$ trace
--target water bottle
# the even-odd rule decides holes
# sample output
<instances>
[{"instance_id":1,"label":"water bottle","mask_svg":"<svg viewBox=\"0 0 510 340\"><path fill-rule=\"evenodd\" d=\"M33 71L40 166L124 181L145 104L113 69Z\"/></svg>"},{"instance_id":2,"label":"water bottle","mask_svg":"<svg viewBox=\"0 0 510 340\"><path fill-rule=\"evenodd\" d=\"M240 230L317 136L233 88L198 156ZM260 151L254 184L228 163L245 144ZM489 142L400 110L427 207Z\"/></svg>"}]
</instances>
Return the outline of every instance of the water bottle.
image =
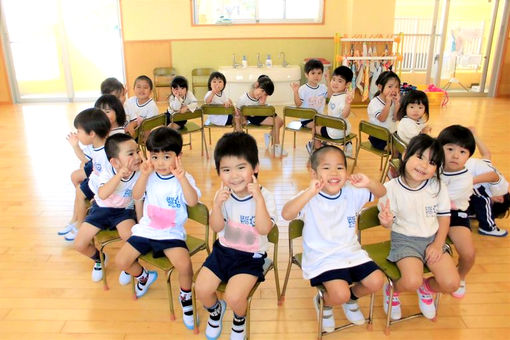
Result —
<instances>
[{"instance_id":1,"label":"water bottle","mask_svg":"<svg viewBox=\"0 0 510 340\"><path fill-rule=\"evenodd\" d=\"M246 56L243 55L242 60L242 68L247 68L248 65L247 62Z\"/></svg>"},{"instance_id":2,"label":"water bottle","mask_svg":"<svg viewBox=\"0 0 510 340\"><path fill-rule=\"evenodd\" d=\"M272 67L272 62L270 54L267 55L266 63L266 67Z\"/></svg>"}]
</instances>

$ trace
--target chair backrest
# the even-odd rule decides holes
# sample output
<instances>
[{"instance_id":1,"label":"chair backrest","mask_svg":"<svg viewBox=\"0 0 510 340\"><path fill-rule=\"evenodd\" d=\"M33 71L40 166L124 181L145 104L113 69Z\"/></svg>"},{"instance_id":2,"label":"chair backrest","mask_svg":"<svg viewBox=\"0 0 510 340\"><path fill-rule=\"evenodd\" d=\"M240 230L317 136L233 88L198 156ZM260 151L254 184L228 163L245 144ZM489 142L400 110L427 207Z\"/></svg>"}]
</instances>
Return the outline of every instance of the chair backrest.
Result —
<instances>
[{"instance_id":1,"label":"chair backrest","mask_svg":"<svg viewBox=\"0 0 510 340\"><path fill-rule=\"evenodd\" d=\"M344 131L344 136L347 128L347 125L344 119L339 117L334 117L326 115L320 114L316 114L314 118L314 125L317 126L324 126Z\"/></svg>"},{"instance_id":2,"label":"chair backrest","mask_svg":"<svg viewBox=\"0 0 510 340\"><path fill-rule=\"evenodd\" d=\"M201 118L203 121L203 113L201 109L197 109L193 112L189 111L182 113L171 114L171 122L176 122L180 121L193 119L197 118Z\"/></svg>"},{"instance_id":3,"label":"chair backrest","mask_svg":"<svg viewBox=\"0 0 510 340\"><path fill-rule=\"evenodd\" d=\"M204 115L232 115L236 112L234 106L225 107L224 105L218 104L205 104L201 106L201 109Z\"/></svg>"},{"instance_id":4,"label":"chair backrest","mask_svg":"<svg viewBox=\"0 0 510 340\"><path fill-rule=\"evenodd\" d=\"M204 239L206 240L206 247L209 254L209 211L206 205L200 202L198 202L194 207L187 206L188 218L198 223L203 225L205 228L205 235Z\"/></svg>"},{"instance_id":5,"label":"chair backrest","mask_svg":"<svg viewBox=\"0 0 510 340\"><path fill-rule=\"evenodd\" d=\"M381 225L378 216L379 212L378 208L375 204L374 206L367 207L361 210L358 215L357 220L357 225L358 231L362 231L373 227L379 226Z\"/></svg>"},{"instance_id":6,"label":"chair backrest","mask_svg":"<svg viewBox=\"0 0 510 340\"><path fill-rule=\"evenodd\" d=\"M317 114L317 110L310 108L303 108L292 106L285 106L283 111L284 117L291 117L303 119L313 119L315 114Z\"/></svg>"},{"instance_id":7,"label":"chair backrest","mask_svg":"<svg viewBox=\"0 0 510 340\"><path fill-rule=\"evenodd\" d=\"M404 153L407 147L407 144L400 138L396 132L391 135L392 139L392 149L398 151L400 154Z\"/></svg>"},{"instance_id":8,"label":"chair backrest","mask_svg":"<svg viewBox=\"0 0 510 340\"><path fill-rule=\"evenodd\" d=\"M215 69L211 68L196 68L192 70L192 77L194 76L205 77L209 77L211 73L215 71ZM206 84L207 86L207 81Z\"/></svg>"},{"instance_id":9,"label":"chair backrest","mask_svg":"<svg viewBox=\"0 0 510 340\"><path fill-rule=\"evenodd\" d=\"M369 135L385 141L390 145L391 141L391 135L390 131L386 128L363 120L361 120L359 124L359 131L361 136L361 132L365 133Z\"/></svg>"},{"instance_id":10,"label":"chair backrest","mask_svg":"<svg viewBox=\"0 0 510 340\"><path fill-rule=\"evenodd\" d=\"M259 116L274 117L276 114L275 108L273 106L269 105L250 105L246 106L242 106L241 109L243 116Z\"/></svg>"},{"instance_id":11,"label":"chair backrest","mask_svg":"<svg viewBox=\"0 0 510 340\"><path fill-rule=\"evenodd\" d=\"M293 240L302 236L302 232L304 227L304 221L300 219L293 219L289 224L289 229L288 233L289 241Z\"/></svg>"},{"instance_id":12,"label":"chair backrest","mask_svg":"<svg viewBox=\"0 0 510 340\"><path fill-rule=\"evenodd\" d=\"M165 114L160 114L153 117L143 120L138 130L138 142L141 147L142 147L142 151L146 152L145 151L146 140L148 136L150 131L156 127L166 125L166 118Z\"/></svg>"},{"instance_id":13,"label":"chair backrest","mask_svg":"<svg viewBox=\"0 0 510 340\"><path fill-rule=\"evenodd\" d=\"M169 87L172 80L176 75L175 69L172 67L157 67L153 69L154 82L154 86L158 87L160 86L164 86Z\"/></svg>"}]
</instances>

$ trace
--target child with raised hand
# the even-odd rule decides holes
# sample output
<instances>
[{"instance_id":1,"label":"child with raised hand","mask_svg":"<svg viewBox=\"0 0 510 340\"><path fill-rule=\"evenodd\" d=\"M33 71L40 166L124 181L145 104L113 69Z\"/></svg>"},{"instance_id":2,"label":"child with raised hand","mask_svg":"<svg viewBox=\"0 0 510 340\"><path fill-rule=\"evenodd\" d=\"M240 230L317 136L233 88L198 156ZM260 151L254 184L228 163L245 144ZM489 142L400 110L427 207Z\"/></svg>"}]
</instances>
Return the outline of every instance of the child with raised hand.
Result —
<instances>
[{"instance_id":1,"label":"child with raised hand","mask_svg":"<svg viewBox=\"0 0 510 340\"><path fill-rule=\"evenodd\" d=\"M224 75L220 72L211 72L208 82L208 88L209 90L206 94L204 98L204 103L209 104L224 105L225 107L229 107L233 106L231 99L229 99L224 91L226 84L226 79ZM233 125L235 131L239 131L241 128L240 116L237 113L235 116L229 115L212 115L208 117L210 123L218 126Z\"/></svg>"},{"instance_id":2,"label":"child with raised hand","mask_svg":"<svg viewBox=\"0 0 510 340\"><path fill-rule=\"evenodd\" d=\"M182 129L186 124L187 120L183 120L176 122L171 122L171 115L177 115L180 113L184 113L188 111L194 112L197 108L198 104L196 98L190 90L189 92L188 83L186 78L182 76L176 76L171 83L171 94L169 98L169 106L167 112L167 118L168 126L176 130Z\"/></svg>"},{"instance_id":3,"label":"child with raised hand","mask_svg":"<svg viewBox=\"0 0 510 340\"><path fill-rule=\"evenodd\" d=\"M384 275L361 247L356 235L356 215L365 204L386 193L384 186L362 174L347 175L347 163L343 151L336 146L326 145L313 152L311 159L312 179L308 188L302 191L283 206L282 215L284 219L291 220L297 217L304 220L303 239L303 258L302 267L304 279L309 279L312 286L324 285L326 292L324 296L323 331L331 332L336 328L332 307L341 304L348 321L361 326L365 319L357 303L358 298L379 290L384 283ZM318 294L312 301L318 314L319 298Z\"/></svg>"},{"instance_id":4,"label":"child with raised hand","mask_svg":"<svg viewBox=\"0 0 510 340\"><path fill-rule=\"evenodd\" d=\"M128 124L125 129L130 135L134 135L136 130L144 119L150 118L159 114L157 106L151 96L153 88L153 83L151 79L145 75L141 75L135 79L134 88L134 93L135 95L127 99L124 105L125 110L128 120Z\"/></svg>"},{"instance_id":5,"label":"child with raised hand","mask_svg":"<svg viewBox=\"0 0 510 340\"><path fill-rule=\"evenodd\" d=\"M105 94L98 98L93 106L100 109L105 113L109 119L111 124L111 128L109 134L110 136L114 134L121 133L125 133L124 127L126 123L126 114L123 106L119 99L115 96L110 94Z\"/></svg>"},{"instance_id":6,"label":"child with raised hand","mask_svg":"<svg viewBox=\"0 0 510 340\"><path fill-rule=\"evenodd\" d=\"M245 318L247 310L247 298L255 283L264 281L263 266L268 246L267 235L271 230L277 218L275 201L272 193L258 183L257 176L259 169L258 152L256 142L252 136L241 132L226 133L217 143L214 154L216 169L221 181L220 189L216 192L210 217L210 226L219 236L197 277L195 288L197 296L209 313L206 335L207 339L218 339L222 330L222 321L227 304L232 308L234 315L230 339L245 339ZM221 282L226 282L225 301L217 299L216 290Z\"/></svg>"},{"instance_id":7,"label":"child with raised hand","mask_svg":"<svg viewBox=\"0 0 510 340\"><path fill-rule=\"evenodd\" d=\"M180 301L183 311L183 322L188 329L193 329L193 315L191 297L191 288L193 272L190 256L185 242L186 238L186 232L184 225L187 220L187 206L192 207L196 205L201 194L192 176L186 172L181 163L182 149L182 137L178 132L168 127L158 127L151 132L146 143L150 158L141 164L141 173L133 189L133 199L138 200L144 199L142 219L132 229L132 235L118 252L116 262L119 267L136 278L135 292L137 297L143 296L158 276L156 271L148 271L137 262L138 257L152 251L155 258L166 256L174 266L179 274L180 294Z\"/></svg>"},{"instance_id":8,"label":"child with raised hand","mask_svg":"<svg viewBox=\"0 0 510 340\"><path fill-rule=\"evenodd\" d=\"M450 201L446 185L442 184L439 178L440 169L444 163L444 154L441 146L437 140L425 134L420 134L411 140L403 157L399 172L400 176L385 183L387 194L378 201L380 224L391 229L391 248L387 260L396 263L402 277L393 283L395 288L391 308L391 319L396 320L401 319L401 310L399 292L417 291L419 307L425 318L433 319L436 314L433 292L453 293L459 286L459 275L451 257L443 251L450 224ZM385 313L388 313L390 294L389 284L385 284L383 290L383 306ZM427 279L423 278L423 265L428 267L434 276Z\"/></svg>"},{"instance_id":9,"label":"child with raised hand","mask_svg":"<svg viewBox=\"0 0 510 340\"><path fill-rule=\"evenodd\" d=\"M126 98L126 91L127 93L125 86L117 79L113 77L111 77L106 79L102 82L100 86L101 94L103 95L107 94L111 94L117 97L121 103L123 105L124 105Z\"/></svg>"},{"instance_id":10,"label":"child with raised hand","mask_svg":"<svg viewBox=\"0 0 510 340\"><path fill-rule=\"evenodd\" d=\"M96 282L101 280L103 276L103 269L101 265L99 251L93 244L94 236L102 230L111 230L116 229L123 240L127 240L131 234L131 229L136 222L133 206L132 190L138 178L138 171L141 161L137 152L138 146L132 137L126 134L115 134L107 139L104 148L109 162L102 170L98 178L90 182L91 190L95 192L94 201L85 220L80 227L74 243L76 250L93 260L92 280ZM131 277L123 271L119 278L119 282L124 285L130 283Z\"/></svg>"},{"instance_id":11,"label":"child with raised hand","mask_svg":"<svg viewBox=\"0 0 510 340\"><path fill-rule=\"evenodd\" d=\"M370 102L367 108L369 120L370 123L384 127L388 129L390 133L394 133L397 129L396 123L397 121L397 113L400 108L400 80L397 74L391 71L386 71L381 73L376 82L378 87L378 91ZM373 147L380 150L384 150L386 147L386 141L377 138L369 135L369 140Z\"/></svg>"},{"instance_id":12,"label":"child with raised hand","mask_svg":"<svg viewBox=\"0 0 510 340\"><path fill-rule=\"evenodd\" d=\"M415 90L410 90L402 97L400 107L397 113L397 120L399 121L397 129L397 135L407 144L409 143L410 139L421 133L430 134L431 128L430 126L425 124L429 118L429 105L427 96L423 91Z\"/></svg>"},{"instance_id":13,"label":"child with raised hand","mask_svg":"<svg viewBox=\"0 0 510 340\"><path fill-rule=\"evenodd\" d=\"M266 75L260 75L249 91L242 95L236 103L237 113L240 114L240 110L242 106L259 105L265 105L268 96L271 96L274 92L274 84L270 78ZM282 149L279 138L280 130L283 125L283 120L279 117L248 116L241 118L243 125L247 120L251 124L259 126L262 125L275 125L275 128L271 134L267 133L264 136L266 149L269 149L271 138L275 148L275 157L287 156L288 153Z\"/></svg>"}]
</instances>

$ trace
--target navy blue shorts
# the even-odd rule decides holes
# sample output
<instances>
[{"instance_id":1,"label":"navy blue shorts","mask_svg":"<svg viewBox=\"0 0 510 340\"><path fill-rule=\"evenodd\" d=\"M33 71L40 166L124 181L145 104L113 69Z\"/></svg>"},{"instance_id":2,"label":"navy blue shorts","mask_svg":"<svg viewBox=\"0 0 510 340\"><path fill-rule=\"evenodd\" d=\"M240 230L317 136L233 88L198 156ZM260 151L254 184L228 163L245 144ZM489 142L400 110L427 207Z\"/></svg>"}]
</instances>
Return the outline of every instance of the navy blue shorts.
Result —
<instances>
[{"instance_id":1,"label":"navy blue shorts","mask_svg":"<svg viewBox=\"0 0 510 340\"><path fill-rule=\"evenodd\" d=\"M233 121L233 117L232 115L228 115L227 121L226 121L225 125L232 125Z\"/></svg>"},{"instance_id":2,"label":"navy blue shorts","mask_svg":"<svg viewBox=\"0 0 510 340\"><path fill-rule=\"evenodd\" d=\"M93 170L93 167L92 160L90 160L84 164L84 168L83 168L87 178L89 177Z\"/></svg>"},{"instance_id":3,"label":"navy blue shorts","mask_svg":"<svg viewBox=\"0 0 510 340\"><path fill-rule=\"evenodd\" d=\"M327 128L324 126L322 126L320 130L321 136L323 137L332 139L329 135L327 131Z\"/></svg>"},{"instance_id":4,"label":"navy blue shorts","mask_svg":"<svg viewBox=\"0 0 510 340\"><path fill-rule=\"evenodd\" d=\"M246 118L251 124L255 125L260 126L262 122L263 121L268 117L266 116L247 116Z\"/></svg>"},{"instance_id":5,"label":"navy blue shorts","mask_svg":"<svg viewBox=\"0 0 510 340\"><path fill-rule=\"evenodd\" d=\"M379 150L385 150L387 143L386 141L375 137L369 136L368 138L373 147Z\"/></svg>"},{"instance_id":6,"label":"navy blue shorts","mask_svg":"<svg viewBox=\"0 0 510 340\"><path fill-rule=\"evenodd\" d=\"M222 246L217 239L213 245L213 249L210 255L208 256L203 265L212 271L223 282L227 282L232 277L239 274L249 274L258 278L258 282L262 282L266 279L263 274L263 267L266 255L258 258L254 258L254 253L245 252Z\"/></svg>"},{"instance_id":7,"label":"navy blue shorts","mask_svg":"<svg viewBox=\"0 0 510 340\"><path fill-rule=\"evenodd\" d=\"M87 178L80 183L80 188L84 195L85 195L86 199L91 200L93 197L94 199L94 194L90 188L88 184L89 180L88 176Z\"/></svg>"},{"instance_id":8,"label":"navy blue shorts","mask_svg":"<svg viewBox=\"0 0 510 340\"><path fill-rule=\"evenodd\" d=\"M188 249L186 244L184 240L174 239L156 240L138 236L132 236L126 241L143 255L147 254L148 252L153 251L153 257L157 258L165 256L164 250L177 247L185 248L187 251Z\"/></svg>"},{"instance_id":9,"label":"navy blue shorts","mask_svg":"<svg viewBox=\"0 0 510 340\"><path fill-rule=\"evenodd\" d=\"M457 210L451 210L450 225L450 227L455 226L462 226L471 229L470 226L470 222L467 211Z\"/></svg>"},{"instance_id":10,"label":"navy blue shorts","mask_svg":"<svg viewBox=\"0 0 510 340\"><path fill-rule=\"evenodd\" d=\"M89 212L84 221L102 230L112 230L116 229L117 225L122 222L130 219L136 221L134 209L116 208L111 208L99 207L95 202L90 206Z\"/></svg>"},{"instance_id":11,"label":"navy blue shorts","mask_svg":"<svg viewBox=\"0 0 510 340\"><path fill-rule=\"evenodd\" d=\"M307 120L302 120L301 123L302 127L304 127L311 122L313 122L313 119L305 119Z\"/></svg>"},{"instance_id":12,"label":"navy blue shorts","mask_svg":"<svg viewBox=\"0 0 510 340\"><path fill-rule=\"evenodd\" d=\"M325 272L311 279L310 278L310 282L311 286L317 286L322 284L325 282L338 279L346 281L349 285L355 282L360 282L368 276L373 272L379 269L379 268L373 261L369 261L360 265L348 268L336 269Z\"/></svg>"}]
</instances>

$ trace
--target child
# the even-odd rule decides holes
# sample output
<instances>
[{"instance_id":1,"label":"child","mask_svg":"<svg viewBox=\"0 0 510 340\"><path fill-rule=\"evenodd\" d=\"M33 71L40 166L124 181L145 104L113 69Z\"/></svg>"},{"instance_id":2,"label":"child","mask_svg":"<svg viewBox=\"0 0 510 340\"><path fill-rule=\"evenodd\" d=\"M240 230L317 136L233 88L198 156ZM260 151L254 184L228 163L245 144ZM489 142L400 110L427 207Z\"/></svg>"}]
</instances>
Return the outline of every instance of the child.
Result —
<instances>
[{"instance_id":1,"label":"child","mask_svg":"<svg viewBox=\"0 0 510 340\"><path fill-rule=\"evenodd\" d=\"M399 121L397 129L397 134L407 145L411 138L421 133L429 134L432 128L424 123L429 120L429 107L427 95L423 91L415 90L410 90L407 94L402 97L400 107L397 113L397 120Z\"/></svg>"},{"instance_id":2,"label":"child","mask_svg":"<svg viewBox=\"0 0 510 340\"><path fill-rule=\"evenodd\" d=\"M459 259L458 268L460 279L460 285L458 290L452 293L453 297L460 298L464 297L466 289L465 277L474 264L475 258L475 250L472 238L468 214L469 200L473 192L473 175L466 169L465 165L470 156L472 156L476 147L476 143L473 135L469 129L459 125L452 125L442 130L438 137L438 141L444 149L445 161L441 177L441 179L447 187L451 204L451 211L450 226L448 235L454 244L459 254Z\"/></svg>"},{"instance_id":3,"label":"child","mask_svg":"<svg viewBox=\"0 0 510 340\"><path fill-rule=\"evenodd\" d=\"M221 334L223 318L227 303L233 309L234 317L230 339L244 339L248 295L257 281L264 281L263 266L268 244L267 236L276 220L276 207L273 195L258 183L256 177L259 170L258 152L256 142L252 136L241 132L226 133L217 143L214 154L216 169L221 181L220 189L216 192L210 217L210 227L218 233L219 239L215 241L212 252L207 258L198 276L195 284L197 297L210 313L206 330L206 339L217 339ZM225 293L225 301L217 299L216 290L221 282L227 282Z\"/></svg>"},{"instance_id":4,"label":"child","mask_svg":"<svg viewBox=\"0 0 510 340\"><path fill-rule=\"evenodd\" d=\"M357 303L357 299L380 289L384 282L384 275L361 247L356 234L356 215L366 203L387 193L384 186L362 174L354 174L348 177L346 158L342 150L335 146L326 145L313 152L311 157L312 179L309 187L285 204L282 210L283 218L289 220L299 217L304 219L303 246L304 251L302 267L304 279L309 279L312 286L324 285L326 291L324 298L323 331L332 332L335 328L332 306L341 304L348 321L358 325L364 324L365 319ZM318 294L313 300L317 313L319 304ZM353 288L348 287L354 282Z\"/></svg>"},{"instance_id":5,"label":"child","mask_svg":"<svg viewBox=\"0 0 510 340\"><path fill-rule=\"evenodd\" d=\"M135 288L136 296L140 297L144 295L150 286L157 278L157 272L147 270L141 266L137 260L140 255L153 251L154 257L166 256L175 267L179 274L180 292L180 300L183 311L183 322L188 329L193 329L193 317L191 297L191 287L193 272L189 253L185 242L186 236L184 225L188 217L186 206L195 206L200 196L200 192L192 176L185 171L181 164L182 137L178 132L168 127L158 127L150 133L146 145L149 152L150 158L142 163L140 176L133 189L133 197L136 201L144 198L143 211L143 217L132 229L132 235L119 251L115 261L119 267L135 277L137 281Z\"/></svg>"},{"instance_id":6,"label":"child","mask_svg":"<svg viewBox=\"0 0 510 340\"><path fill-rule=\"evenodd\" d=\"M396 320L401 319L401 311L399 293L406 291L417 291L419 299L419 307L422 313L426 318L433 319L436 314L433 296L433 292L454 292L459 286L459 277L452 258L443 252L445 242L449 227L450 203L446 186L440 182L439 175L440 169L444 162L444 155L441 146L437 140L425 134L420 134L411 140L403 156L402 163L399 170L400 176L389 181L384 184L387 190L386 196L380 199L378 203L380 224L387 228L391 228L391 249L387 260L395 262L401 274L401 278L394 283L394 293L391 305L391 319ZM389 284L385 284L383 291L383 305L385 313L388 313L390 294ZM435 276L423 280L423 267L424 263Z\"/></svg>"},{"instance_id":7,"label":"child","mask_svg":"<svg viewBox=\"0 0 510 340\"><path fill-rule=\"evenodd\" d=\"M111 94L105 94L98 98L93 106L100 109L106 114L109 119L111 124L111 128L109 134L110 136L114 134L121 133L125 133L124 126L126 122L126 116L124 108L119 99L115 96Z\"/></svg>"},{"instance_id":8,"label":"child","mask_svg":"<svg viewBox=\"0 0 510 340\"><path fill-rule=\"evenodd\" d=\"M122 83L114 77L111 77L106 79L102 82L100 87L102 96L103 95L108 94L112 94L118 98L122 105L124 105L126 98L126 89Z\"/></svg>"},{"instance_id":9,"label":"child","mask_svg":"<svg viewBox=\"0 0 510 340\"><path fill-rule=\"evenodd\" d=\"M341 65L334 70L330 83L331 96L328 105L328 115L344 119L346 123L346 134L349 135L351 131L351 125L348 119L350 112L351 103L353 99L353 95L352 92L346 92L346 89L349 88L353 77L353 73L350 68ZM315 126L316 133L320 134L324 137L334 139L344 138L344 131L342 130L326 127ZM352 156L352 143L348 142L344 147L345 154L348 156ZM307 149L310 153L313 151L311 141L307 145ZM320 147L322 142L316 141L314 148L316 149Z\"/></svg>"},{"instance_id":10,"label":"child","mask_svg":"<svg viewBox=\"0 0 510 340\"><path fill-rule=\"evenodd\" d=\"M266 103L267 97L272 95L274 91L274 84L270 78L262 74L252 86L249 92L247 92L241 96L236 104L238 115L240 112L240 108L243 106L258 105L265 105ZM271 134L267 133L264 136L266 149L268 149L270 145L270 140L272 139L275 149L275 157L287 156L288 152L284 151L279 143L279 139L280 129L283 124L283 120L279 117L248 116L241 118L244 124L246 119L251 124L259 126L262 125L275 125L275 128Z\"/></svg>"},{"instance_id":11,"label":"child","mask_svg":"<svg viewBox=\"0 0 510 340\"><path fill-rule=\"evenodd\" d=\"M474 132L474 129L470 128L474 135L476 144L481 155L481 159L471 157L466 163L466 168L472 173L473 177L474 191L470 198L469 212L474 214L479 223L478 233L482 235L504 237L508 234L508 230L500 229L495 222L495 218L505 214L509 210L510 202L509 185L504 176L491 164L491 153L487 147Z\"/></svg>"},{"instance_id":12,"label":"child","mask_svg":"<svg viewBox=\"0 0 510 340\"><path fill-rule=\"evenodd\" d=\"M194 112L197 108L197 100L193 94L193 93L188 90L188 82L186 78L182 76L177 76L171 81L171 86L172 92L169 98L169 106L167 112L167 118L168 126L176 130L182 129L186 124L187 120L183 120L176 122L171 122L171 115L182 113L189 111Z\"/></svg>"},{"instance_id":13,"label":"child","mask_svg":"<svg viewBox=\"0 0 510 340\"><path fill-rule=\"evenodd\" d=\"M211 104L224 105L225 107L229 107L233 106L233 102L229 99L224 91L226 84L226 78L222 73L218 72L212 72L209 78L208 83L208 88L209 90L206 94L203 101L207 104ZM240 118L239 114L234 117L231 115L212 115L208 117L210 123L219 126L234 125L234 130L237 131L241 130Z\"/></svg>"},{"instance_id":14,"label":"child","mask_svg":"<svg viewBox=\"0 0 510 340\"><path fill-rule=\"evenodd\" d=\"M153 86L152 80L143 74L135 79L134 88L134 96L128 98L124 105L125 111L128 118L128 124L125 129L130 135L134 135L136 130L143 120L158 115L158 109L156 104L151 97Z\"/></svg>"},{"instance_id":15,"label":"child","mask_svg":"<svg viewBox=\"0 0 510 340\"><path fill-rule=\"evenodd\" d=\"M103 276L103 269L101 265L99 250L94 246L93 241L95 235L102 230L111 230L116 229L123 240L127 240L131 234L131 229L135 223L135 213L133 207L132 191L139 174L138 170L141 162L137 152L138 145L131 136L124 134L115 134L106 140L104 149L109 162L102 170L100 175L97 179L90 182L91 190L95 192L94 201L85 220L81 225L75 240L75 249L93 260L92 280L96 282L101 280ZM123 286L131 281L131 277L125 272L120 272L119 281Z\"/></svg>"},{"instance_id":16,"label":"child","mask_svg":"<svg viewBox=\"0 0 510 340\"><path fill-rule=\"evenodd\" d=\"M367 108L369 118L369 122L386 128L393 134L397 129L396 125L397 117L396 115L399 110L400 104L400 79L393 71L384 71L379 77L376 82L379 91L377 92L375 97L371 100ZM386 147L386 141L379 139L375 137L369 136L369 140L373 147L380 150L384 150Z\"/></svg>"}]
</instances>

